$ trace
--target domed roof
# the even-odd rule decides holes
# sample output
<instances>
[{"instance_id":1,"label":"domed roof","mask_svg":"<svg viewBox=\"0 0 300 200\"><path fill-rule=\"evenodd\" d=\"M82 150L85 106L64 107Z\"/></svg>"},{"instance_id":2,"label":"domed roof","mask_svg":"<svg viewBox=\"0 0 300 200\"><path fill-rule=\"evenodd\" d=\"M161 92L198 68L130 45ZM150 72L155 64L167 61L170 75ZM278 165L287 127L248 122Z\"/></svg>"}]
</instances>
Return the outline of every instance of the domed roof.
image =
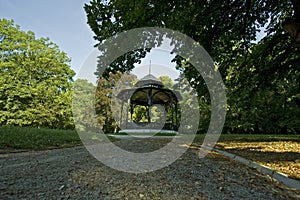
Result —
<instances>
[{"instance_id":1,"label":"domed roof","mask_svg":"<svg viewBox=\"0 0 300 200\"><path fill-rule=\"evenodd\" d=\"M154 85L162 87L163 85L163 83L157 78L151 74L149 74L147 75L140 80L134 85L137 87L141 87L145 86Z\"/></svg>"},{"instance_id":2,"label":"domed roof","mask_svg":"<svg viewBox=\"0 0 300 200\"><path fill-rule=\"evenodd\" d=\"M125 89L119 92L118 96L116 97L122 100L126 100L130 99L130 100L132 104L143 105L148 105L149 103L149 94L151 94L152 102L152 103L157 104L165 104L173 102L177 102L182 99L182 98L179 92L175 91L169 89L164 87L163 83L157 78L151 74L150 73L144 77L136 83L134 88L129 89Z\"/></svg>"}]
</instances>

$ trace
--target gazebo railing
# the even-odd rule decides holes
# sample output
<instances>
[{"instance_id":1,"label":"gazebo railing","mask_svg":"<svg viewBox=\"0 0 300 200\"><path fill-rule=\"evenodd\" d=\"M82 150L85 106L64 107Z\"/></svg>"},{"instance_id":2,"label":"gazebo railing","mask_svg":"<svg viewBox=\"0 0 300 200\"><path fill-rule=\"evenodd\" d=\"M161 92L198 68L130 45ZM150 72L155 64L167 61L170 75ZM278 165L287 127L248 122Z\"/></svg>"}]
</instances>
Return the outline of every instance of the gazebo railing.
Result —
<instances>
[{"instance_id":1,"label":"gazebo railing","mask_svg":"<svg viewBox=\"0 0 300 200\"><path fill-rule=\"evenodd\" d=\"M127 122L124 128L127 129L152 129L167 130L171 130L178 131L178 127L175 125L171 123L167 123L163 124L155 122Z\"/></svg>"}]
</instances>

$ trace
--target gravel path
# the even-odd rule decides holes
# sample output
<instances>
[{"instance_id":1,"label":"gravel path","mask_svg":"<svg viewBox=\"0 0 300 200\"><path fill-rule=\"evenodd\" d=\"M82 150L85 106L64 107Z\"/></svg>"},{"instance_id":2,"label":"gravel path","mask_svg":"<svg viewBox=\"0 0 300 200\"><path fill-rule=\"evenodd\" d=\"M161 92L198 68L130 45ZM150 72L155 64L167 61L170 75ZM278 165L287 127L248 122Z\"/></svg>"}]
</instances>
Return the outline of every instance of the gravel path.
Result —
<instances>
[{"instance_id":1,"label":"gravel path","mask_svg":"<svg viewBox=\"0 0 300 200\"><path fill-rule=\"evenodd\" d=\"M253 169L229 159L217 153L211 153L203 159L197 158L197 149L191 148L179 159L171 165L160 170L143 174L131 174L114 170L107 167L98 161L89 154L84 147L71 148L34 152L12 153L7 154L5 153L0 154L0 199L273 199L295 199L299 198L299 191L294 191L277 182ZM125 140L115 142L121 147L137 152L155 148L165 143L166 139L148 139Z\"/></svg>"}]
</instances>

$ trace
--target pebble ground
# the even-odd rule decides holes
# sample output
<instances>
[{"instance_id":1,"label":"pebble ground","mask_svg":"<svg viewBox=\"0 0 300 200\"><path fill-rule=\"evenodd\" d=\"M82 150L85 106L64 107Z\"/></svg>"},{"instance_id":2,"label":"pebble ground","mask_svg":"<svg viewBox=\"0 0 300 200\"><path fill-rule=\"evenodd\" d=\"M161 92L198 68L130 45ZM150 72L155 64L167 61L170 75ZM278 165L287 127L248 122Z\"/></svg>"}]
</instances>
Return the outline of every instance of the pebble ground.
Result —
<instances>
[{"instance_id":1,"label":"pebble ground","mask_svg":"<svg viewBox=\"0 0 300 200\"><path fill-rule=\"evenodd\" d=\"M253 169L217 153L213 152L204 158L199 159L197 155L197 149L191 148L177 160L169 166L156 171L139 174L126 173L109 168L97 160L83 147L70 148L41 151L15 153L1 152L0 157L0 199L117 199L170 199L174 200L179 199L197 199L201 200L212 199L265 199L279 200L294 199L300 199L299 192L287 187L273 179ZM165 139L151 139L137 139L133 140L125 139L116 142L117 145L124 149L136 152L147 152L159 147L169 141Z\"/></svg>"}]
</instances>

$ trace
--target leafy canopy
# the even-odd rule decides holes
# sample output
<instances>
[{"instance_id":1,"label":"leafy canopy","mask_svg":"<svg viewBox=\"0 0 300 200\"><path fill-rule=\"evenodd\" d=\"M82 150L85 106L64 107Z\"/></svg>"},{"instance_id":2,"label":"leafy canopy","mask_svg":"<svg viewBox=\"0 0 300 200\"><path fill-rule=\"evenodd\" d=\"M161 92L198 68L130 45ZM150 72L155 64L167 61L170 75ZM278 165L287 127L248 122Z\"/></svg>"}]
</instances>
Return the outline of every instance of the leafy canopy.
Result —
<instances>
[{"instance_id":1,"label":"leafy canopy","mask_svg":"<svg viewBox=\"0 0 300 200\"><path fill-rule=\"evenodd\" d=\"M72 78L76 73L69 67L70 60L65 53L60 51L58 46L47 39L43 38L37 39L32 31L25 32L21 30L19 26L12 21L4 19L0 19L0 110L0 125L13 125L41 127L60 128L69 128L73 126L71 111L71 100Z\"/></svg>"},{"instance_id":2,"label":"leafy canopy","mask_svg":"<svg viewBox=\"0 0 300 200\"><path fill-rule=\"evenodd\" d=\"M126 30L142 27L161 27L176 30L187 35L203 46L213 59L223 78L227 88L228 108L227 122L224 129L230 132L267 132L271 133L282 132L300 132L299 89L299 48L296 44L297 38L293 37L290 33L283 29L282 24L291 18L299 24L299 0L228 0L224 1L214 0L201 1L189 0L176 1L146 0L135 1L131 0L93 0L84 6L87 14L88 23L94 33L97 44L102 44L106 39ZM177 64L177 68L182 72L189 82L197 91L199 99L209 99L208 91L202 78L194 67L187 60L177 55L173 60ZM109 66L108 71L129 71L134 67L133 63L138 61L145 56L149 49L138 49L119 58ZM262 40L258 41L257 35L261 30L265 30ZM200 106L206 111L208 106L202 103L210 101L203 100ZM161 43L162 37L154 38L149 38L157 41L157 45Z\"/></svg>"}]
</instances>

